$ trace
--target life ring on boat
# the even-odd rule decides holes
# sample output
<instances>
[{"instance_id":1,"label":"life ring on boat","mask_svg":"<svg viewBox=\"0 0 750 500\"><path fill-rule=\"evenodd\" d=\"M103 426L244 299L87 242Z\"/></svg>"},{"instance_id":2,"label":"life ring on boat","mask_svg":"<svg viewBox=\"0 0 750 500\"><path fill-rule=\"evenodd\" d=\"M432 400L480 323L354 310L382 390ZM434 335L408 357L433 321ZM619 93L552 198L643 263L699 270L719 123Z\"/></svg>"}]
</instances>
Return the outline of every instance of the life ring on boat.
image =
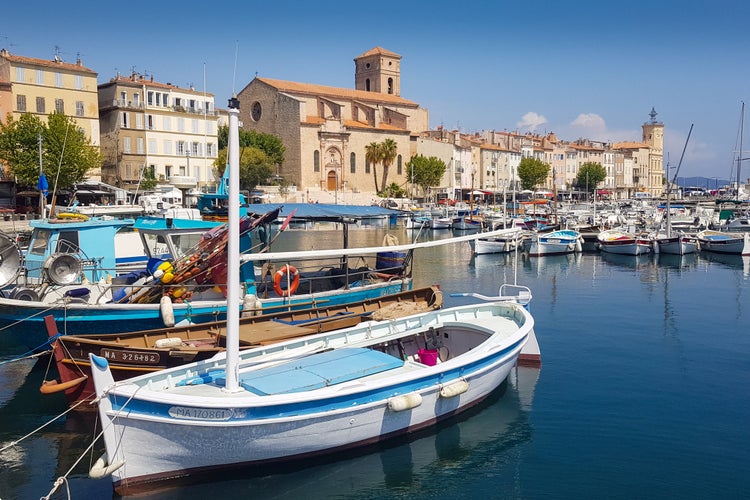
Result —
<instances>
[{"instance_id":1,"label":"life ring on boat","mask_svg":"<svg viewBox=\"0 0 750 500\"><path fill-rule=\"evenodd\" d=\"M72 220L85 221L90 220L88 216L84 214L72 212L64 212L56 215L56 218L66 220Z\"/></svg>"},{"instance_id":2,"label":"life ring on boat","mask_svg":"<svg viewBox=\"0 0 750 500\"><path fill-rule=\"evenodd\" d=\"M299 285L300 279L299 273L295 267L290 265L285 265L278 270L274 275L273 284L274 291L281 297L288 297L295 293ZM282 278L286 281L290 280L289 287L285 290L281 288Z\"/></svg>"}]
</instances>

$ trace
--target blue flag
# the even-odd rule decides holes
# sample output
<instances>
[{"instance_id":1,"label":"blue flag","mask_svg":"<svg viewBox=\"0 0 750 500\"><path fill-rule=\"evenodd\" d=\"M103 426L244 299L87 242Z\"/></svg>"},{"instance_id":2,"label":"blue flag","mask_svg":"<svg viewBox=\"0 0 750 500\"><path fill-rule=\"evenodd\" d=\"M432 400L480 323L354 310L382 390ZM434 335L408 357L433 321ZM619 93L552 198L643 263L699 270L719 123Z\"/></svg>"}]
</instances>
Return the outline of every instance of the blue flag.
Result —
<instances>
[{"instance_id":1,"label":"blue flag","mask_svg":"<svg viewBox=\"0 0 750 500\"><path fill-rule=\"evenodd\" d=\"M46 197L48 193L48 186L49 188L48 182L44 173L42 173L39 178L37 185L37 189Z\"/></svg>"}]
</instances>

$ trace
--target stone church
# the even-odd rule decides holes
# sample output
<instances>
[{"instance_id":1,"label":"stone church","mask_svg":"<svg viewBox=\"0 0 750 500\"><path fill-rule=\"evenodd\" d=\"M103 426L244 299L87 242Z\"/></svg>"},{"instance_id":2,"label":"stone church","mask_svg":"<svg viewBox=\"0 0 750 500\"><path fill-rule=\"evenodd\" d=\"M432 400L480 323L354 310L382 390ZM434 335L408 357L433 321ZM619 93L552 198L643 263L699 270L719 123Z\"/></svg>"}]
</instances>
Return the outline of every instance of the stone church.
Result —
<instances>
[{"instance_id":1,"label":"stone church","mask_svg":"<svg viewBox=\"0 0 750 500\"><path fill-rule=\"evenodd\" d=\"M389 138L397 143L397 156L389 170L387 184L396 183L404 187L407 181L406 164L415 152L416 136L421 132L428 130L428 111L417 104L400 96L401 56L377 46L355 58L355 89L350 89L256 77L239 93L241 123L244 129L272 134L281 138L286 149L284 165L278 166L278 174L301 190L308 189L319 189L331 191L371 192L375 190L374 174L378 176L378 184L382 176L382 165L370 165L366 160L366 146L374 142L378 144Z\"/></svg>"}]
</instances>

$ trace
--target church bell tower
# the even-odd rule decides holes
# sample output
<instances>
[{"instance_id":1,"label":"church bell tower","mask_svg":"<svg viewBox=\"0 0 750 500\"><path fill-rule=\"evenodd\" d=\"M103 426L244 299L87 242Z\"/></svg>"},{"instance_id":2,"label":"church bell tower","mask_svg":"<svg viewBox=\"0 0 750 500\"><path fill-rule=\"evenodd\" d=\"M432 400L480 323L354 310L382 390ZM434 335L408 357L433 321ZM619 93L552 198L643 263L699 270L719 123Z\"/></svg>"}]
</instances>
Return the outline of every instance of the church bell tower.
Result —
<instances>
[{"instance_id":1,"label":"church bell tower","mask_svg":"<svg viewBox=\"0 0 750 500\"><path fill-rule=\"evenodd\" d=\"M380 47L376 47L355 58L355 89L364 91L395 95L400 97L400 64L401 56L395 53L386 50Z\"/></svg>"}]
</instances>

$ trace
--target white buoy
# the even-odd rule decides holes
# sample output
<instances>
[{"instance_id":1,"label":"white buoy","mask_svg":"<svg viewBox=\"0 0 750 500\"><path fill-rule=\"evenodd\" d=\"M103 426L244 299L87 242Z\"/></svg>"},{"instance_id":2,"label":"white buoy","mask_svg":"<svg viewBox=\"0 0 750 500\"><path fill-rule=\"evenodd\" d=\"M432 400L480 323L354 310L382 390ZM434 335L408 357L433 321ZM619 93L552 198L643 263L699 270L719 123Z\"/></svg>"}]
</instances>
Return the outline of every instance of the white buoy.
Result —
<instances>
[{"instance_id":1,"label":"white buoy","mask_svg":"<svg viewBox=\"0 0 750 500\"><path fill-rule=\"evenodd\" d=\"M397 396L389 399L388 402L389 409L393 411L403 411L411 409L421 405L422 401L422 396L418 393L411 393L400 396Z\"/></svg>"},{"instance_id":2,"label":"white buoy","mask_svg":"<svg viewBox=\"0 0 750 500\"><path fill-rule=\"evenodd\" d=\"M167 327L173 327L175 324L175 320L173 306L172 302L170 297L165 295L160 300L160 313L163 323Z\"/></svg>"}]
</instances>

